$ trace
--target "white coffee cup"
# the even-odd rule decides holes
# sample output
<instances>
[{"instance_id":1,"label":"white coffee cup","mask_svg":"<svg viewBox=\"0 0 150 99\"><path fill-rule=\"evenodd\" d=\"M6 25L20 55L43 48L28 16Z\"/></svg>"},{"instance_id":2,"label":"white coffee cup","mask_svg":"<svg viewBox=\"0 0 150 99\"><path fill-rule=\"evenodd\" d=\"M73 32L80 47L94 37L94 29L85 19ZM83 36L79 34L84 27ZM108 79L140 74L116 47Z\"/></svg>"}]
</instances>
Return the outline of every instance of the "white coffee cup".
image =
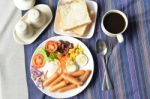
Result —
<instances>
[{"instance_id":1,"label":"white coffee cup","mask_svg":"<svg viewBox=\"0 0 150 99\"><path fill-rule=\"evenodd\" d=\"M105 34L110 37L117 37L118 42L121 43L124 41L123 35L122 35L127 28L128 24L128 20L126 15L122 12L118 10L109 10L109 11L105 13L102 19L101 26L102 30L104 33ZM107 15L111 13L116 13L122 16L123 20L124 18L125 25L122 31L118 33L113 33L107 30L104 25L104 20Z\"/></svg>"}]
</instances>

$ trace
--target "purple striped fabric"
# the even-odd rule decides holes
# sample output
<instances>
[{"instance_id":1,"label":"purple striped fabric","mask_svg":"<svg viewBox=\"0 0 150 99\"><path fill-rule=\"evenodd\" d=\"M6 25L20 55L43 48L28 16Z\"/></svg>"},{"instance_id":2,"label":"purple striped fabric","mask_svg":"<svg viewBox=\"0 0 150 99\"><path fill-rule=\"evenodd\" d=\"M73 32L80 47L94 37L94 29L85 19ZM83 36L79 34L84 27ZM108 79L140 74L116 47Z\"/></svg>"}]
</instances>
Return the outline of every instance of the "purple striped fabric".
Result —
<instances>
[{"instance_id":1,"label":"purple striped fabric","mask_svg":"<svg viewBox=\"0 0 150 99\"><path fill-rule=\"evenodd\" d=\"M89 85L83 92L76 96L72 97L72 99L150 99L150 1L148 0L95 0L98 4L98 10L97 21L94 36L90 39L87 40L83 39L79 39L82 41L89 47L94 58L95 65L95 69L94 76L90 84ZM103 34L103 33L100 26L102 16L103 16L106 11L110 10L111 9L117 9L123 11L127 16L129 20L129 24L128 28L124 34L125 41L121 44L118 44L115 38L110 38ZM24 46L25 52L25 58L26 70L28 89L29 95L29 99L51 99L52 97L47 96L38 90L31 79L30 76L29 66L31 57L35 49L40 43L48 38L56 35L53 31L53 27L54 21L52 21L50 25L48 27L37 40L33 43L29 45ZM103 70L102 57L96 53L95 44L97 39L99 39L99 38L109 42L113 42L114 48L109 61L108 65L110 77L112 81L114 88L113 90L107 91L103 91L102 92L101 87L103 76ZM47 4L52 8L53 14L54 16L55 14L56 8L58 0L37 0L37 4Z\"/></svg>"}]
</instances>

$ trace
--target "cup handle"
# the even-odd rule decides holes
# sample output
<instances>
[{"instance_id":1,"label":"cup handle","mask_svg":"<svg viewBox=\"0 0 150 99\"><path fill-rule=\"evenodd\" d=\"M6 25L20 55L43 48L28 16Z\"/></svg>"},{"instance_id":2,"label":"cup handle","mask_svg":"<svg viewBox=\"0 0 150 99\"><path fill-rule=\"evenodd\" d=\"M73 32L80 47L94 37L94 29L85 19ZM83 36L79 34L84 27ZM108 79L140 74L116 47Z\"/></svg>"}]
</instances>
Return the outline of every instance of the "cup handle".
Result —
<instances>
[{"instance_id":1,"label":"cup handle","mask_svg":"<svg viewBox=\"0 0 150 99\"><path fill-rule=\"evenodd\" d=\"M124 41L123 35L122 34L118 34L117 37L118 42L121 43Z\"/></svg>"}]
</instances>

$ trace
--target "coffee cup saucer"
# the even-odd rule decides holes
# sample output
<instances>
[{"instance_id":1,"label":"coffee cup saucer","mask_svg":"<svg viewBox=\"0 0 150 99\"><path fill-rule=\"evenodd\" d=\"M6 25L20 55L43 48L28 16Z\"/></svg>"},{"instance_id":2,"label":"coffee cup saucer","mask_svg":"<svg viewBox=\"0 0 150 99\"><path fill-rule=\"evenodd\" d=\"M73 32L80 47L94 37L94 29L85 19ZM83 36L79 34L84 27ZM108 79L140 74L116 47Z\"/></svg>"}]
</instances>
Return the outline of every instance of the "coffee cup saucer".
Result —
<instances>
[{"instance_id":1,"label":"coffee cup saucer","mask_svg":"<svg viewBox=\"0 0 150 99\"><path fill-rule=\"evenodd\" d=\"M27 38L26 37L20 38L14 29L13 36L15 41L19 44L25 45L30 44L35 41L38 37L44 30L49 24L51 22L52 18L53 17L52 12L49 6L48 6L44 4L40 4L33 7L34 8L38 10L39 10L44 16L45 14L46 22L42 27L38 28L33 28L34 32L32 36ZM26 22L28 23L26 24L31 24L31 23L28 18L28 12L30 11L26 12L26 14L19 20L22 20Z\"/></svg>"}]
</instances>

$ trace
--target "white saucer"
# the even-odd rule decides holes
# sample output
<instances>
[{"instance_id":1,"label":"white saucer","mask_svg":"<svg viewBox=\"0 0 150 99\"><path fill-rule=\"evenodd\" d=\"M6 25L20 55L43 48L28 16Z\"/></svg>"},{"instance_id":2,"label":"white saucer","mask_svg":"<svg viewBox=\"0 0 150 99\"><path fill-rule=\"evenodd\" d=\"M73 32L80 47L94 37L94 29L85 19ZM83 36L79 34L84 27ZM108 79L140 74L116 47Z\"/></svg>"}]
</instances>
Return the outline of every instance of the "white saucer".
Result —
<instances>
[{"instance_id":1,"label":"white saucer","mask_svg":"<svg viewBox=\"0 0 150 99\"><path fill-rule=\"evenodd\" d=\"M46 21L45 25L44 25L40 28L34 28L34 33L32 37L28 38L19 38L17 35L16 31L14 29L13 35L14 39L18 44L22 44L25 45L30 44L36 40L40 34L41 34L51 21L53 16L51 11L50 7L44 4L38 4L40 5L36 5L36 6L32 8L35 8L39 10L40 12L41 10L41 13L45 14L46 18L47 18ZM28 11L20 20L24 20L25 21L29 24L31 24L28 18L27 19L28 15Z\"/></svg>"},{"instance_id":2,"label":"white saucer","mask_svg":"<svg viewBox=\"0 0 150 99\"><path fill-rule=\"evenodd\" d=\"M27 10L31 8L35 5L35 0L14 0L14 3L17 8L21 10Z\"/></svg>"}]
</instances>

